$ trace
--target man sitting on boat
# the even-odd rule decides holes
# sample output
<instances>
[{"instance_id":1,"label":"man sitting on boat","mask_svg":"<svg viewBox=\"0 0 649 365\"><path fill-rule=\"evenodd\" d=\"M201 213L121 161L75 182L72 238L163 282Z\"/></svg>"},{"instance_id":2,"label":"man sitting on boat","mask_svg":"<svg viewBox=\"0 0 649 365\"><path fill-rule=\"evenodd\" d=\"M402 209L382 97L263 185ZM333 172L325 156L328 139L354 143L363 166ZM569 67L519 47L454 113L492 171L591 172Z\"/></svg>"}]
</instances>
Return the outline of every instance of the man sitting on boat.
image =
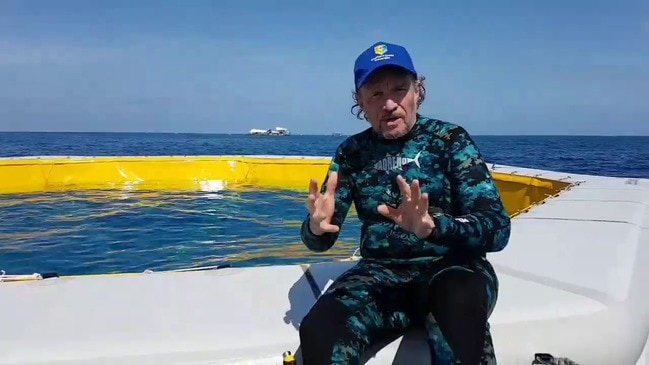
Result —
<instances>
[{"instance_id":1,"label":"man sitting on boat","mask_svg":"<svg viewBox=\"0 0 649 365\"><path fill-rule=\"evenodd\" d=\"M375 43L356 58L354 72L357 117L366 119L372 127L348 138L338 146L322 186L318 188L316 180L311 180L307 204L308 214L301 228L302 241L310 249L319 253L330 249L335 242L352 203L362 224L360 243L361 260L337 279L316 302L299 326L303 364L356 364L369 347L393 337L414 325L425 325L434 364L451 364L459 360L462 364L496 363L488 321L498 296L498 279L485 254L505 249L510 235L510 220L487 166L468 132L460 126L421 115L417 110L425 98L424 77L419 76L406 49L396 44Z\"/></svg>"}]
</instances>

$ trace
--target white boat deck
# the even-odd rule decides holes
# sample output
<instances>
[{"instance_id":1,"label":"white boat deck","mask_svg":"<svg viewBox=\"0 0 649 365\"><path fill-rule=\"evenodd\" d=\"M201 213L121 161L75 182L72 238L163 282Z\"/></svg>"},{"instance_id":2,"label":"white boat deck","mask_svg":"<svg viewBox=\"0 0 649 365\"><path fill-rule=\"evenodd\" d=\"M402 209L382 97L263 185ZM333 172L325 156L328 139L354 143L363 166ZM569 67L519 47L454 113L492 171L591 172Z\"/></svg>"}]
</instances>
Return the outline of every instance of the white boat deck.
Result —
<instances>
[{"instance_id":1,"label":"white boat deck","mask_svg":"<svg viewBox=\"0 0 649 365\"><path fill-rule=\"evenodd\" d=\"M247 268L226 268L217 270L51 279L14 283L0 283L0 364L281 364L281 352L298 350L298 325L316 298L301 265ZM649 180L571 175L496 165L496 170L583 182L574 188L512 220L512 233L509 245L504 251L489 256L499 274L500 286L499 300L490 321L499 364L531 364L535 352L547 352L585 364L649 365L649 196ZM421 333L411 332L393 342L369 359L368 364L428 364L428 350ZM320 290L354 262L315 264L309 268Z\"/></svg>"}]
</instances>

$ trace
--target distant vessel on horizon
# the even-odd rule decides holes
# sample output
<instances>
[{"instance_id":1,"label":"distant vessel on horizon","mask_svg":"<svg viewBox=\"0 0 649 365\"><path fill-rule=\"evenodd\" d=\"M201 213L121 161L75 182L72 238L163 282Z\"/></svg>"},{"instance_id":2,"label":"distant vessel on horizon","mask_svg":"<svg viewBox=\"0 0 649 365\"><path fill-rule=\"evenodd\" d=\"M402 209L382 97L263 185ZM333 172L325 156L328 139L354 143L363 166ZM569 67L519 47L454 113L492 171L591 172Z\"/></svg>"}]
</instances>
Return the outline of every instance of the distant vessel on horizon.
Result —
<instances>
[{"instance_id":1,"label":"distant vessel on horizon","mask_svg":"<svg viewBox=\"0 0 649 365\"><path fill-rule=\"evenodd\" d=\"M251 135L269 135L286 136L290 136L291 132L286 128L280 127L275 127L275 129L274 130L270 129L265 130L263 129L251 129L249 133Z\"/></svg>"}]
</instances>

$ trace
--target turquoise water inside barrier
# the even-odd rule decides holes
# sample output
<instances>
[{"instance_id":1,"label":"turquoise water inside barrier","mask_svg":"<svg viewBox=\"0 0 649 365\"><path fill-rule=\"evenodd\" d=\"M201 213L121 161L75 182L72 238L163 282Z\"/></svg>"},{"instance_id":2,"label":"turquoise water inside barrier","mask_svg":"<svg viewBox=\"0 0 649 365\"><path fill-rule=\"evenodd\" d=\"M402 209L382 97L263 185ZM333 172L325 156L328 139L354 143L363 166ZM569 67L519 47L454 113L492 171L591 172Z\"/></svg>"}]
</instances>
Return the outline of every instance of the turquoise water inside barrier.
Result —
<instances>
[{"instance_id":1,"label":"turquoise water inside barrier","mask_svg":"<svg viewBox=\"0 0 649 365\"><path fill-rule=\"evenodd\" d=\"M34 272L56 272L61 275L92 274L127 272L141 272L147 269L165 270L224 264L236 266L250 266L315 262L349 257L357 247L360 225L354 211L351 211L338 242L328 253L313 253L300 242L299 230L306 213L304 205L305 193L270 190L251 190L242 192L227 191L217 192L157 192L92 191L28 194L0 196L0 243L0 269L12 274L30 274Z\"/></svg>"}]
</instances>

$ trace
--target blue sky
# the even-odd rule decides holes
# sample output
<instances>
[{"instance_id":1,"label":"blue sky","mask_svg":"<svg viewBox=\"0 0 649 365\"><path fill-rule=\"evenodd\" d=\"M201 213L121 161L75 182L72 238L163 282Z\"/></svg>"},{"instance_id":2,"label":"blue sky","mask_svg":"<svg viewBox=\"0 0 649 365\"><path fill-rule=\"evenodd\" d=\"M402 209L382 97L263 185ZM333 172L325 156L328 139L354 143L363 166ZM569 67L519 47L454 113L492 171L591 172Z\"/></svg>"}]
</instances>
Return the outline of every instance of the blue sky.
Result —
<instances>
[{"instance_id":1,"label":"blue sky","mask_svg":"<svg viewBox=\"0 0 649 365\"><path fill-rule=\"evenodd\" d=\"M0 130L43 131L108 131L245 133L252 128L286 127L299 134L355 133L369 126L351 114L352 66L356 55L376 41L396 42L408 48L419 71L427 77L427 97L421 112L463 125L473 134L526 134L649 135L649 1L578 0L568 1L375 1L256 1L236 0L193 1L5 0L0 2Z\"/></svg>"}]
</instances>

